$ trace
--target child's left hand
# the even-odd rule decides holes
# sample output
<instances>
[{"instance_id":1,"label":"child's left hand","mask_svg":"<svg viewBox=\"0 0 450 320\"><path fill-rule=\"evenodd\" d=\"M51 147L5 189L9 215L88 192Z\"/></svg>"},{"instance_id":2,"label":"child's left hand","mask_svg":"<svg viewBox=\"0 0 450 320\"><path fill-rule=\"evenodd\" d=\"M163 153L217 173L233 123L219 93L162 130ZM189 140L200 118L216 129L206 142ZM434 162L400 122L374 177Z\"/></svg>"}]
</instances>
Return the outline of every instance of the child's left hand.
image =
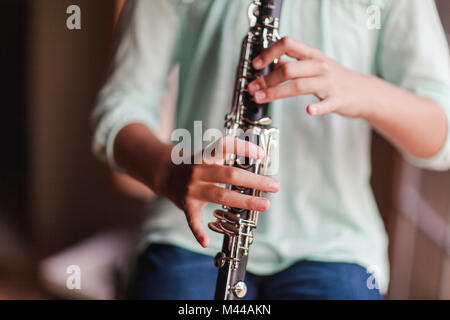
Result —
<instances>
[{"instance_id":1,"label":"child's left hand","mask_svg":"<svg viewBox=\"0 0 450 320\"><path fill-rule=\"evenodd\" d=\"M322 101L308 106L307 110L310 115L315 116L332 112L349 117L363 117L365 110L363 110L364 105L360 98L368 91L366 83L370 82L370 77L347 69L325 55L317 49L309 47L293 38L285 37L259 55L253 62L254 69L260 70L284 55L297 59L297 61L284 63L268 75L257 79L250 83L248 87L249 92L257 103L267 103L278 99L300 95L313 94Z\"/></svg>"}]
</instances>

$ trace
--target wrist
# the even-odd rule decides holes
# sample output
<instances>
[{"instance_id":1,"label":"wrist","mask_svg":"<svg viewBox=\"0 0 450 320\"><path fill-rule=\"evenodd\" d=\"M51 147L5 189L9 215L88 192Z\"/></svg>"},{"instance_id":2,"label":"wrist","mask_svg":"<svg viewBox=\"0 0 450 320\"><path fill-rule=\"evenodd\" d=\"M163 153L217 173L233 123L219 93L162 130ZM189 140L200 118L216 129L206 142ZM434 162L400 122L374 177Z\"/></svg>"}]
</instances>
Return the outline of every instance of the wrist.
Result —
<instances>
[{"instance_id":1,"label":"wrist","mask_svg":"<svg viewBox=\"0 0 450 320\"><path fill-rule=\"evenodd\" d=\"M362 74L358 74L359 76L357 80L358 86L357 95L354 103L357 108L358 112L357 111L358 116L357 117L365 120L371 122L375 119L380 108L380 97L383 95L379 93L383 91L383 86L380 87L380 79L372 75Z\"/></svg>"},{"instance_id":2,"label":"wrist","mask_svg":"<svg viewBox=\"0 0 450 320\"><path fill-rule=\"evenodd\" d=\"M148 149L148 156L145 158L152 158L151 165L147 165L147 171L145 174L148 185L153 189L155 193L161 196L167 196L169 192L170 188L170 182L173 169L171 158L171 154L173 146L163 143L155 149Z\"/></svg>"},{"instance_id":3,"label":"wrist","mask_svg":"<svg viewBox=\"0 0 450 320\"><path fill-rule=\"evenodd\" d=\"M128 175L140 181L152 189L155 193L160 194L163 192L163 187L165 178L164 175L170 162L171 146L161 141L152 133L148 127L142 124L136 123L125 127L117 134L114 144L114 154L116 161L120 167L124 169Z\"/></svg>"}]
</instances>

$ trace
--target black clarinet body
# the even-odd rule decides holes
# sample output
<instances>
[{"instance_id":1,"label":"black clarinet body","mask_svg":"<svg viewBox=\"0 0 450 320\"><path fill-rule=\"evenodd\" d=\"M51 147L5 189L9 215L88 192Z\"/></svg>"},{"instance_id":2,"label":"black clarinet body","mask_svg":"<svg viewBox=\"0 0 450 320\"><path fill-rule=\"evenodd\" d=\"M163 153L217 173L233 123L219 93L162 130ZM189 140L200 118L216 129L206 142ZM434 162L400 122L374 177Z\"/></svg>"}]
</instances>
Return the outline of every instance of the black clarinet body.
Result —
<instances>
[{"instance_id":1,"label":"black clarinet body","mask_svg":"<svg viewBox=\"0 0 450 320\"><path fill-rule=\"evenodd\" d=\"M281 9L283 0L253 0L249 8L250 29L243 41L240 60L237 73L232 109L225 119L225 126L227 135L250 141L262 147L266 153L263 159L257 160L233 156L227 157L226 165L234 166L257 174L266 175L270 160L277 144L278 130L270 127L272 123L269 113L269 104L256 104L247 90L248 83L259 77L266 75L272 71L276 64L272 64L261 70L255 70L252 66L252 61L264 50L279 40L278 32ZM234 300L241 299L246 295L247 289L245 282L246 269L250 246L254 240L253 231L257 226L259 212L238 208L223 207L222 210L217 210L213 213L217 221L209 223L209 228L224 235L222 251L217 254L214 260L215 265L219 268L215 296L215 300ZM226 188L245 194L255 196L261 196L261 192L257 190L230 185Z\"/></svg>"}]
</instances>

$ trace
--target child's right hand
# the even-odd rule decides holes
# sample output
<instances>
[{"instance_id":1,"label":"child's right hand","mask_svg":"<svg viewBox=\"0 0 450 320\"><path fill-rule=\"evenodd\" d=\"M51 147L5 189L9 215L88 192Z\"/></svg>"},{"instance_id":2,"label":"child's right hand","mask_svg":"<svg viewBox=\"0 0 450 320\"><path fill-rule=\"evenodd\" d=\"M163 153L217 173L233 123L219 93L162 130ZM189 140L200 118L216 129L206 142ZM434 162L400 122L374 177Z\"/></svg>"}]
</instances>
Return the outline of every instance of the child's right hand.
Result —
<instances>
[{"instance_id":1,"label":"child's right hand","mask_svg":"<svg viewBox=\"0 0 450 320\"><path fill-rule=\"evenodd\" d=\"M260 159L264 157L264 150L253 143L230 137L224 137L216 144L216 150L222 150L223 157L215 157L214 162L203 153L202 164L187 164L175 165L171 160L165 165L165 176L161 193L184 211L190 228L197 240L204 247L208 247L209 239L203 227L202 212L208 202L215 203L226 206L258 211L262 212L268 210L270 203L268 199L246 195L218 186L218 184L229 184L274 193L278 192L280 185L278 181L272 178L252 173L242 169L224 165L224 159L228 153L255 159Z\"/></svg>"},{"instance_id":2,"label":"child's right hand","mask_svg":"<svg viewBox=\"0 0 450 320\"><path fill-rule=\"evenodd\" d=\"M117 164L131 176L145 184L155 193L170 200L185 213L189 226L197 240L204 247L208 247L209 239L204 229L202 219L202 211L209 201L222 205L258 211L266 211L270 205L269 199L247 195L218 186L218 184L229 184L273 193L278 192L280 185L278 181L269 177L255 174L242 169L224 165L224 159L228 153L260 160L265 156L262 148L250 142L229 137L224 137L216 142L214 150L219 152L211 156L206 156L207 152L202 152L201 164L182 164L176 165L172 160L173 146L162 142L144 125L136 123L129 125L122 129L116 137L114 143L114 157Z\"/></svg>"}]
</instances>

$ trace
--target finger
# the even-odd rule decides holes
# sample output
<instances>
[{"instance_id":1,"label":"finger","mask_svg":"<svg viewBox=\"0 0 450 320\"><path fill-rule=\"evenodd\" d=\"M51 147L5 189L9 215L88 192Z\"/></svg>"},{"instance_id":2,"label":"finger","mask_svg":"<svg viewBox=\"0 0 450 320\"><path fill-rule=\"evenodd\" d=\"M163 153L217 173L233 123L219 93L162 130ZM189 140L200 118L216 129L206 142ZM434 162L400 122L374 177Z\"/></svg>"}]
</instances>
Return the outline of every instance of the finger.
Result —
<instances>
[{"instance_id":1,"label":"finger","mask_svg":"<svg viewBox=\"0 0 450 320\"><path fill-rule=\"evenodd\" d=\"M312 116L317 116L329 113L334 111L335 109L335 103L333 103L330 99L326 99L317 103L309 105L307 109L308 114Z\"/></svg>"},{"instance_id":2,"label":"finger","mask_svg":"<svg viewBox=\"0 0 450 320\"><path fill-rule=\"evenodd\" d=\"M229 166L203 166L201 170L199 170L198 174L201 181L216 183L233 185L243 187L259 190L265 192L277 193L280 188L280 183L276 179L252 173L242 169Z\"/></svg>"},{"instance_id":3,"label":"finger","mask_svg":"<svg viewBox=\"0 0 450 320\"><path fill-rule=\"evenodd\" d=\"M192 192L192 196L198 199L209 202L215 203L226 206L236 208L240 208L248 210L252 210L261 212L269 210L270 205L269 200L264 198L246 195L239 192L220 187L210 183L204 183L198 185L195 191Z\"/></svg>"},{"instance_id":4,"label":"finger","mask_svg":"<svg viewBox=\"0 0 450 320\"><path fill-rule=\"evenodd\" d=\"M203 224L202 213L202 206L194 206L186 211L186 216L188 224L193 234L201 246L205 248L208 247L210 241L208 236L205 231Z\"/></svg>"},{"instance_id":5,"label":"finger","mask_svg":"<svg viewBox=\"0 0 450 320\"><path fill-rule=\"evenodd\" d=\"M233 154L250 158L255 159L260 159L264 157L265 153L263 148L252 142L230 136L225 136L217 141L210 145L205 148L204 153L205 163L210 164L222 164L227 155Z\"/></svg>"},{"instance_id":6,"label":"finger","mask_svg":"<svg viewBox=\"0 0 450 320\"><path fill-rule=\"evenodd\" d=\"M309 59L318 54L318 50L308 46L290 37L284 37L279 41L272 46L265 50L257 57L253 61L253 67L258 70L262 69L269 65L275 60L280 58L285 54L291 57L301 60L305 59Z\"/></svg>"},{"instance_id":7,"label":"finger","mask_svg":"<svg viewBox=\"0 0 450 320\"><path fill-rule=\"evenodd\" d=\"M225 136L222 140L222 149L224 154L234 154L239 156L243 156L254 159L260 159L264 158L265 154L264 149L256 144L242 139L229 136Z\"/></svg>"},{"instance_id":8,"label":"finger","mask_svg":"<svg viewBox=\"0 0 450 320\"><path fill-rule=\"evenodd\" d=\"M251 82L248 87L248 90L251 95L253 95L258 91L265 88L273 87L282 83L286 81L298 78L305 78L310 77L317 76L322 74L323 68L322 63L316 60L303 60L299 61L291 62L283 65L276 69L265 77L261 77Z\"/></svg>"},{"instance_id":9,"label":"finger","mask_svg":"<svg viewBox=\"0 0 450 320\"><path fill-rule=\"evenodd\" d=\"M266 103L279 99L300 95L309 94L315 94L319 92L323 91L324 86L323 82L321 78L313 77L315 78L299 78L288 82L279 86L264 89L257 91L254 95L254 101L259 104Z\"/></svg>"}]
</instances>

